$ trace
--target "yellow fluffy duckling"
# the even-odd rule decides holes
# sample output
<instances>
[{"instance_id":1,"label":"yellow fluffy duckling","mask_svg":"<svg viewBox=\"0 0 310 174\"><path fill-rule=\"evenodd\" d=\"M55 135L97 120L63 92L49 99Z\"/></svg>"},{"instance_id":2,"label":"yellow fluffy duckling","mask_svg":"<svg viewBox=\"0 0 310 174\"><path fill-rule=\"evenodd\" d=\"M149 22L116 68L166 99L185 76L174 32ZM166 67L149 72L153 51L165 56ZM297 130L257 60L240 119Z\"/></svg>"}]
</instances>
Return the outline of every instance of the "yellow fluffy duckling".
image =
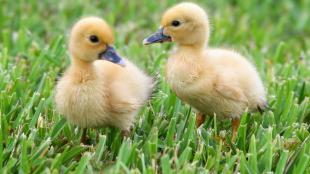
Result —
<instances>
[{"instance_id":1,"label":"yellow fluffy duckling","mask_svg":"<svg viewBox=\"0 0 310 174\"><path fill-rule=\"evenodd\" d=\"M241 55L237 52L218 48L211 48L207 47L210 30L210 26L207 15L203 9L197 5L192 3L180 3L166 11L162 17L160 30L144 40L144 44L160 43L168 41L172 41L177 43L177 48L169 57L166 67L166 79L168 83L175 92L179 98L191 105L199 111L196 115L196 122L199 127L204 121L206 115L213 116L214 114L221 119L232 119L233 140L240 122L239 118L245 110L252 111L263 109L266 104L266 96L264 87L258 73L253 65Z\"/></svg>"},{"instance_id":2,"label":"yellow fluffy duckling","mask_svg":"<svg viewBox=\"0 0 310 174\"><path fill-rule=\"evenodd\" d=\"M114 126L119 128L125 132L129 130L133 123L135 116L141 107L146 101L152 92L153 82L151 78L129 61L120 57L115 51L113 47L114 37L112 30L108 24L103 20L97 17L88 17L82 19L75 24L71 32L69 42L69 50L71 58L71 64L56 86L56 93L55 97L56 109L70 122L83 128L107 126Z\"/></svg>"}]
</instances>

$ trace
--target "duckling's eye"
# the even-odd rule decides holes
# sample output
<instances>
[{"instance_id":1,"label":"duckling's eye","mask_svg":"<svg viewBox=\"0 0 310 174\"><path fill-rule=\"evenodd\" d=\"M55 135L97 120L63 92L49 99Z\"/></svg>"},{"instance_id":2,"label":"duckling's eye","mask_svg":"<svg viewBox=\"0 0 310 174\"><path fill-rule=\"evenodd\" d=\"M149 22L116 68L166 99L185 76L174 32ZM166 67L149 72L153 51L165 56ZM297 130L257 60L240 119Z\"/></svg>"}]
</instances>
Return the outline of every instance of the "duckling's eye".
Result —
<instances>
[{"instance_id":1,"label":"duckling's eye","mask_svg":"<svg viewBox=\"0 0 310 174\"><path fill-rule=\"evenodd\" d=\"M95 35L91 35L89 38L89 40L93 43L98 43L99 42L99 38Z\"/></svg>"},{"instance_id":2,"label":"duckling's eye","mask_svg":"<svg viewBox=\"0 0 310 174\"><path fill-rule=\"evenodd\" d=\"M181 24L180 21L175 20L173 21L172 21L171 25L175 27L177 27Z\"/></svg>"}]
</instances>

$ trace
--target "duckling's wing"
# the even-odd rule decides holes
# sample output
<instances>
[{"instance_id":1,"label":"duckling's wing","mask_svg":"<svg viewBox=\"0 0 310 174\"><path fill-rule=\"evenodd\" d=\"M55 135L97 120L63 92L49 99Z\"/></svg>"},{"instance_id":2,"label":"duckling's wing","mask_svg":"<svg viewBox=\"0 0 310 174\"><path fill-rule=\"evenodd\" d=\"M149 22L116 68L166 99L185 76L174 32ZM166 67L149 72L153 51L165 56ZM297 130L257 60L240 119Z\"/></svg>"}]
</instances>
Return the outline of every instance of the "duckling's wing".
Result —
<instances>
[{"instance_id":1,"label":"duckling's wing","mask_svg":"<svg viewBox=\"0 0 310 174\"><path fill-rule=\"evenodd\" d=\"M115 100L113 104L111 107L111 112L119 114L124 114L131 113L138 110L142 105L143 104L129 102L123 101L119 101L115 102Z\"/></svg>"},{"instance_id":2,"label":"duckling's wing","mask_svg":"<svg viewBox=\"0 0 310 174\"><path fill-rule=\"evenodd\" d=\"M227 99L241 102L248 103L247 97L244 94L241 88L236 84L231 84L233 83L228 84L223 82L224 81L219 81L221 82L215 83L214 88L217 93L223 97Z\"/></svg>"}]
</instances>

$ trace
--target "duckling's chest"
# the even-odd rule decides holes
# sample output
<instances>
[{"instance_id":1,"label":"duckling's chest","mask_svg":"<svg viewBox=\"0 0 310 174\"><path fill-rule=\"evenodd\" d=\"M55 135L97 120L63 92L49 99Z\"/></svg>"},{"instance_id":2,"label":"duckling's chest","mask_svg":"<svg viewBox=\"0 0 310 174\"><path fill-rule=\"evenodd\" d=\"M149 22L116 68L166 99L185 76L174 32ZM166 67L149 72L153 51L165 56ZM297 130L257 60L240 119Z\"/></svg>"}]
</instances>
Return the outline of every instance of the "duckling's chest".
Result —
<instances>
[{"instance_id":1,"label":"duckling's chest","mask_svg":"<svg viewBox=\"0 0 310 174\"><path fill-rule=\"evenodd\" d=\"M106 109L104 108L108 108L106 92L104 85L101 81L97 80L92 80L77 82L65 77L57 84L56 98L56 102L58 110L68 119L75 124L84 127L93 127L102 122L92 118L98 118L102 116L100 115L105 115Z\"/></svg>"},{"instance_id":2,"label":"duckling's chest","mask_svg":"<svg viewBox=\"0 0 310 174\"><path fill-rule=\"evenodd\" d=\"M202 66L194 62L190 61L180 61L174 58L169 58L166 67L166 79L168 83L175 92L180 93L185 90L198 83L203 75Z\"/></svg>"},{"instance_id":3,"label":"duckling's chest","mask_svg":"<svg viewBox=\"0 0 310 174\"><path fill-rule=\"evenodd\" d=\"M63 86L64 89L62 91L64 99L67 100L68 104L73 106L75 105L77 106L77 110L83 109L88 107L92 107L94 105L98 105L98 102L103 103L104 102L100 100L104 100L105 94L104 84L99 82L100 81L86 81L88 82L78 83L73 83L66 85Z\"/></svg>"}]
</instances>

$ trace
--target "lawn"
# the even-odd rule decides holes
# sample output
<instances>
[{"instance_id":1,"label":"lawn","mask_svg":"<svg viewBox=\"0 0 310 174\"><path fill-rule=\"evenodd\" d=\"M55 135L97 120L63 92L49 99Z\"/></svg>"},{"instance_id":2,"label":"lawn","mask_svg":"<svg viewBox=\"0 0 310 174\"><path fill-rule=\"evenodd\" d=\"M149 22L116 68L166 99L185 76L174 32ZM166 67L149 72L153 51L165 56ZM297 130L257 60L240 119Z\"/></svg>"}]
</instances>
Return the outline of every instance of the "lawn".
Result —
<instances>
[{"instance_id":1,"label":"lawn","mask_svg":"<svg viewBox=\"0 0 310 174\"><path fill-rule=\"evenodd\" d=\"M179 100L164 81L164 65L173 44L142 46L142 39L158 28L161 16L165 9L179 1L173 0L147 1L134 0L122 1L101 0L97 1L83 0L46 0L42 1L32 0L27 1L19 0L14 1L0 0L0 163L0 173L161 173L165 174L176 173L232 173L236 172L247 173L310 173L310 100L310 0L288 0L253 0L249 1L239 0L201 0L197 2L207 10L212 24L212 31L209 46L234 49L240 52L256 65L267 89L270 109L262 115L258 113L243 115L236 142L231 144L231 128L229 120L223 121L210 117L199 130L195 126L195 113L189 106ZM70 28L81 16L96 15L104 18L115 28L116 40L115 46L120 54L127 57L150 74L157 77L159 82L152 98L139 114L129 138L122 139L117 128L99 128L100 136L96 140L96 130L90 128L88 135L91 139L91 145L80 144L81 130L75 126L69 124L54 109L53 97L56 80L70 63L67 48L67 41Z\"/></svg>"}]
</instances>

